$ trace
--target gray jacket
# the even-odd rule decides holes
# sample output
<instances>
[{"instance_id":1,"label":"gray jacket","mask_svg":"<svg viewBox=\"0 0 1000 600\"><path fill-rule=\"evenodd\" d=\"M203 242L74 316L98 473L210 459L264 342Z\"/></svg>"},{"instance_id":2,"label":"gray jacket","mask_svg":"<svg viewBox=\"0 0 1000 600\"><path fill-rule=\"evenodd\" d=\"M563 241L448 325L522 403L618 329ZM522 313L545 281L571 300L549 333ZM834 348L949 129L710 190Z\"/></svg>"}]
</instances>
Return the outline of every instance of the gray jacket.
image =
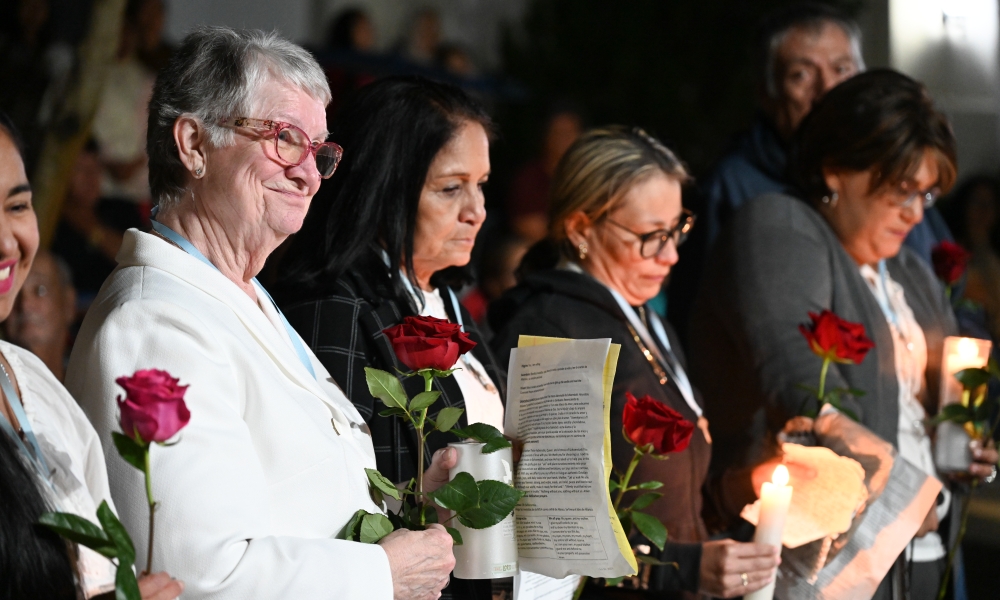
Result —
<instances>
[{"instance_id":1,"label":"gray jacket","mask_svg":"<svg viewBox=\"0 0 1000 600\"><path fill-rule=\"evenodd\" d=\"M707 487L708 510L726 524L755 496L750 485L749 468L770 457L775 451L772 441L787 419L816 404L798 385L816 386L823 361L811 352L797 325L808 322L808 313L829 309L845 320L862 323L875 346L860 365L831 364L826 389L842 387L864 390L864 396L844 402L866 427L896 446L898 423L898 390L891 333L879 306L852 259L821 215L806 203L788 196L775 194L760 197L737 213L710 258L692 316L690 336L691 377L703 394L715 444ZM943 339L958 332L955 319L942 287L925 263L906 247L887 263L891 277L900 284L927 340L928 356L924 403L930 414L936 413Z\"/></svg>"}]
</instances>

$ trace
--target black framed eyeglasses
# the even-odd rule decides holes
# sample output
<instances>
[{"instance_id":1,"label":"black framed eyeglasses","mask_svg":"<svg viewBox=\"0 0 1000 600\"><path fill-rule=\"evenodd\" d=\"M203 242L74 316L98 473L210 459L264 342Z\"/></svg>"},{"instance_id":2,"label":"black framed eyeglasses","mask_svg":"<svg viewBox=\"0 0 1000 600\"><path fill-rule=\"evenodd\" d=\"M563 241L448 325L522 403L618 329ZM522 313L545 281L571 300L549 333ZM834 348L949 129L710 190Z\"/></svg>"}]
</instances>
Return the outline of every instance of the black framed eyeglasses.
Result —
<instances>
[{"instance_id":1,"label":"black framed eyeglasses","mask_svg":"<svg viewBox=\"0 0 1000 600\"><path fill-rule=\"evenodd\" d=\"M637 237L640 241L640 255L644 258L652 258L660 254L669 242L673 240L676 248L684 243L688 237L696 219L696 215L687 209L683 209L680 220L677 225L669 229L661 229L641 234L634 231L608 217L607 222Z\"/></svg>"}]
</instances>

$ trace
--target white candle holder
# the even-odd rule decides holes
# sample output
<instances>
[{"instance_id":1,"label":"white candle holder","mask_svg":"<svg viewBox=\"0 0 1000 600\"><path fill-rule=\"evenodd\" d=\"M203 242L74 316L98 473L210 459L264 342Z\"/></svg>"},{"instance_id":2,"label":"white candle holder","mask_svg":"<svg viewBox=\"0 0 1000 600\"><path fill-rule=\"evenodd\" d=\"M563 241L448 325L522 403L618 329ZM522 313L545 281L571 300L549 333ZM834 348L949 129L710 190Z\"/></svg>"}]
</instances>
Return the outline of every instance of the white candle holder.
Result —
<instances>
[{"instance_id":1,"label":"white candle holder","mask_svg":"<svg viewBox=\"0 0 1000 600\"><path fill-rule=\"evenodd\" d=\"M962 386L955 376L957 372L969 368L981 368L987 365L992 345L989 340L952 336L945 338L942 360L940 404L939 409L962 400ZM935 448L935 461L939 470L946 472L966 472L972 461L971 452L969 446L970 438L962 425L951 422L944 422L938 425Z\"/></svg>"},{"instance_id":2,"label":"white candle holder","mask_svg":"<svg viewBox=\"0 0 1000 600\"><path fill-rule=\"evenodd\" d=\"M485 529L474 529L466 527L456 519L448 524L459 530L464 544L454 546L453 550L456 561L454 576L460 579L490 579L512 577L517 570L518 552L515 533L514 517L512 513L495 526ZM473 442L457 442L448 445L458 450L458 463L448 472L452 480L459 472L468 472L477 482L490 479L513 484L513 468L512 451L509 447L487 454L482 453L483 443Z\"/></svg>"}]
</instances>

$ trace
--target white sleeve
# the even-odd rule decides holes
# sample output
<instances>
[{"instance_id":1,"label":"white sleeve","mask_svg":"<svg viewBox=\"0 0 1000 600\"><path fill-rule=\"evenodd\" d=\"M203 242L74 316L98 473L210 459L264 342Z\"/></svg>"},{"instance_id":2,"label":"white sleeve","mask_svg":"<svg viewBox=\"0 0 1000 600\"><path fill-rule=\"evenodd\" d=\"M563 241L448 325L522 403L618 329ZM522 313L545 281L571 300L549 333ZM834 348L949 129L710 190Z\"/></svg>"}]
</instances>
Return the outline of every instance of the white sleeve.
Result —
<instances>
[{"instance_id":1,"label":"white sleeve","mask_svg":"<svg viewBox=\"0 0 1000 600\"><path fill-rule=\"evenodd\" d=\"M192 416L177 445L152 447L153 496L157 502L153 570L165 570L185 583L187 599L392 599L392 581L387 557L380 546L338 540L303 530L300 536L271 534L272 509L268 499L279 484L266 482L262 462L268 460L267 447L257 447L245 421L242 388L247 382L239 350L224 345L211 334L213 328L179 306L156 300L130 301L112 310L96 331L80 331L87 348L75 348L67 378L67 387L75 394L94 423L104 443L113 494L121 516L136 544L138 569L144 568L148 534L148 511L142 474L118 457L110 440L110 432L118 430L115 378L145 367L166 370L190 386L185 398ZM289 473L288 478L309 477L311 466L331 458L302 456L302 473Z\"/></svg>"}]
</instances>

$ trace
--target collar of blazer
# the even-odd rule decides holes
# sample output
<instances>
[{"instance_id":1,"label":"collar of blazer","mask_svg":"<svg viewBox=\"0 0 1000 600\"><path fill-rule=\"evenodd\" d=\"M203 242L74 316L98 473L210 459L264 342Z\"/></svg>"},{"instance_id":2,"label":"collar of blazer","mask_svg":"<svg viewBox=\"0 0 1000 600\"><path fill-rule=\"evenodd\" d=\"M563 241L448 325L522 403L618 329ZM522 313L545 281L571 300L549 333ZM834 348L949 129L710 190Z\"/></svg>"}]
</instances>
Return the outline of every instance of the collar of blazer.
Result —
<instances>
[{"instance_id":1,"label":"collar of blazer","mask_svg":"<svg viewBox=\"0 0 1000 600\"><path fill-rule=\"evenodd\" d=\"M229 307L278 368L293 382L313 394L328 406L338 426L338 433L349 431L352 426L352 421L345 412L306 369L299 359L294 350L270 321L264 311L276 309L267 302L256 303L234 283L216 269L205 264L178 247L161 237L131 229L125 233L122 245L116 258L119 268L136 266L159 269L181 280ZM308 353L318 377L330 377L325 369ZM259 297L264 297L262 292L258 292Z\"/></svg>"}]
</instances>

